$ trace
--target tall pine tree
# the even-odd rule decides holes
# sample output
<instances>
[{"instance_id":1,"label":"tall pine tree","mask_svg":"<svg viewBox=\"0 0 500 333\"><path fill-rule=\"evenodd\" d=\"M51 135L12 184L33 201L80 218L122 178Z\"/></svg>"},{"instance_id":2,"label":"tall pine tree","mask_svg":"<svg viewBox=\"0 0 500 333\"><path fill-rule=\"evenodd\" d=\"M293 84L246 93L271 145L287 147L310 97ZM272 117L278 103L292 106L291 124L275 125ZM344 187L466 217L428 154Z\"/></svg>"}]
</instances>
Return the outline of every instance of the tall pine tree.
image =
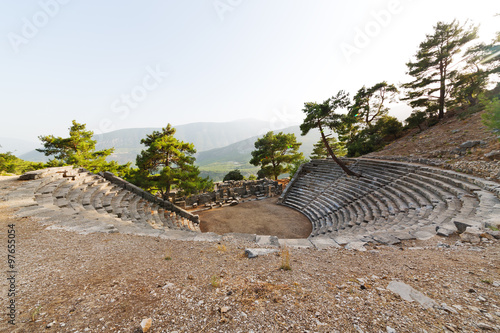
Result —
<instances>
[{"instance_id":1,"label":"tall pine tree","mask_svg":"<svg viewBox=\"0 0 500 333\"><path fill-rule=\"evenodd\" d=\"M52 136L54 135L40 136L39 137L45 147L36 150L43 153L47 156L51 156L55 157L47 165L72 165L86 168L92 172L109 171L122 176L123 174L128 172L130 164L120 165L116 161L107 162L105 159L113 153L114 148L95 151L96 141L92 139L94 132L86 130L86 124L80 124L73 120L72 125L69 129L69 137L65 138Z\"/></svg>"},{"instance_id":2,"label":"tall pine tree","mask_svg":"<svg viewBox=\"0 0 500 333\"><path fill-rule=\"evenodd\" d=\"M425 41L420 44L420 47L415 56L415 61L411 61L406 64L408 68L408 74L414 77L414 80L402 86L407 89L407 96L402 100L408 100L410 105L414 108L424 108L426 112L433 114L438 113L438 118L444 118L446 99L450 91L449 83L451 78L456 75L455 65L462 60L459 56L462 47L472 40L477 38L477 27L471 26L467 26L467 23L461 25L456 19L450 23L438 22L434 28L434 33L426 36Z\"/></svg>"},{"instance_id":3,"label":"tall pine tree","mask_svg":"<svg viewBox=\"0 0 500 333\"><path fill-rule=\"evenodd\" d=\"M285 134L282 132L275 134L271 131L256 141L254 145L256 149L251 152L252 156L250 163L256 166L261 165L261 175L270 176L277 180L280 174L289 172L294 162L303 158L303 154L298 152L301 143L297 142L294 134Z\"/></svg>"},{"instance_id":4,"label":"tall pine tree","mask_svg":"<svg viewBox=\"0 0 500 333\"><path fill-rule=\"evenodd\" d=\"M334 112L338 109L347 108L350 104L349 94L342 90L337 93L337 95L331 98L326 100L322 103L317 103L309 102L305 103L303 111L306 115L306 117L300 127L302 132L301 135L306 135L311 129L316 128L320 131L322 141L330 156L343 170L348 175L361 177L361 175L351 170L339 159L337 157L328 143L328 136L324 130L337 131L343 126L343 116Z\"/></svg>"},{"instance_id":5,"label":"tall pine tree","mask_svg":"<svg viewBox=\"0 0 500 333\"><path fill-rule=\"evenodd\" d=\"M186 194L190 194L196 191L210 182L206 179L199 178L199 170L194 164L195 159L193 156L196 152L193 144L180 141L174 137L176 130L169 123L166 128L153 132L140 142L147 147L136 157L136 164L139 170L134 180L138 185L146 190L159 193L164 200L168 200L172 186L176 185L179 188Z\"/></svg>"}]
</instances>

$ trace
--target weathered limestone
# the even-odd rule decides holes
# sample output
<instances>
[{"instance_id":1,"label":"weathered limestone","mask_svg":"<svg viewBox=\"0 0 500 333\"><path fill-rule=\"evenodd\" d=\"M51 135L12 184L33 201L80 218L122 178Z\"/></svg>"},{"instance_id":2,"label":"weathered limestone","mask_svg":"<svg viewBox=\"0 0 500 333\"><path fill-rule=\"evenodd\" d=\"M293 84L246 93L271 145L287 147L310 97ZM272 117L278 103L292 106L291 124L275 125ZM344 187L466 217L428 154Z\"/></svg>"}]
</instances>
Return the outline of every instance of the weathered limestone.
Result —
<instances>
[{"instance_id":1,"label":"weathered limestone","mask_svg":"<svg viewBox=\"0 0 500 333\"><path fill-rule=\"evenodd\" d=\"M81 233L101 232L108 233L118 232L151 235L159 235L172 228L196 231L195 235L199 235L199 216L191 214L146 192L139 188L109 173L101 175L94 175L83 169L74 169L70 166L61 168L51 168L30 172L18 178L24 180L15 191L8 194L6 199L21 207L16 214L20 217L34 216L52 228L60 228ZM214 238L213 234L205 234L202 239ZM193 240L197 240L196 236L192 236ZM22 196L23 200L19 201Z\"/></svg>"},{"instance_id":2,"label":"weathered limestone","mask_svg":"<svg viewBox=\"0 0 500 333\"><path fill-rule=\"evenodd\" d=\"M267 255L272 253L276 253L278 251L277 249L257 248L246 248L245 251L245 256L246 254L248 258L255 258L259 256Z\"/></svg>"},{"instance_id":3,"label":"weathered limestone","mask_svg":"<svg viewBox=\"0 0 500 333\"><path fill-rule=\"evenodd\" d=\"M188 197L176 198L175 201L185 201L186 207L201 206L212 203L220 203L237 204L238 198L244 198L252 196L266 197L270 197L281 194L282 190L282 185L275 181L268 179L260 179L258 180L251 180L233 181L219 182L215 183L215 190L211 192L195 195Z\"/></svg>"},{"instance_id":4,"label":"weathered limestone","mask_svg":"<svg viewBox=\"0 0 500 333\"><path fill-rule=\"evenodd\" d=\"M425 308L428 309L438 306L438 304L432 299L426 296L405 283L397 281L391 281L388 286L387 289L397 294L406 301L411 302L415 301Z\"/></svg>"},{"instance_id":5,"label":"weathered limestone","mask_svg":"<svg viewBox=\"0 0 500 333\"><path fill-rule=\"evenodd\" d=\"M500 184L456 172L416 164L364 159L347 159L346 161L354 171L363 175L359 178L346 176L332 160L314 160L303 165L295 175L281 196L279 202L303 213L311 221L313 228L310 238L324 237L331 238L340 245L361 241L374 242L391 245L407 239L429 239L437 234L445 237L464 230L468 225L482 229L486 225L493 225L499 222L500 210Z\"/></svg>"},{"instance_id":6,"label":"weathered limestone","mask_svg":"<svg viewBox=\"0 0 500 333\"><path fill-rule=\"evenodd\" d=\"M500 224L500 184L456 172L415 164L365 159L345 160L353 170L363 175L359 178L346 176L340 168L328 160L315 160L301 167L280 197L280 202L303 213L311 222L313 229L309 239L279 239L273 236L234 234L220 235L199 233L199 217L190 213L168 201L164 201L109 173L94 175L83 169L73 169L69 167L40 170L23 175L19 186L4 196L11 206L20 207L16 214L21 217L35 216L53 228L62 228L82 233L97 232L118 232L194 241L219 241L230 237L256 243L261 246L282 246L323 249L341 247L363 251L368 243L379 243L391 246L407 239L428 239L437 235L444 238L458 232L463 241L476 243L499 236L483 230L485 226L494 229ZM253 186L243 182L233 182L235 186L220 186L213 197L221 204L227 205L238 197L253 193L262 198L280 190L273 182ZM197 197L197 204L202 207L211 204L212 195L205 194Z\"/></svg>"}]
</instances>

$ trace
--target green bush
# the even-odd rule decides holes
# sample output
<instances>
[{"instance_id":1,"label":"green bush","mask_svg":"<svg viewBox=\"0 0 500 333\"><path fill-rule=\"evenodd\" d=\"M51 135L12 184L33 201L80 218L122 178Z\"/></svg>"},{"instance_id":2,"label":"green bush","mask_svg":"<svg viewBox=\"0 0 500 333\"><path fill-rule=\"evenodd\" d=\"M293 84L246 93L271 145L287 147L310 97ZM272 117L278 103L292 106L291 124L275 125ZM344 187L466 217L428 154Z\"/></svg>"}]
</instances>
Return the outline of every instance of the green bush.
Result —
<instances>
[{"instance_id":1,"label":"green bush","mask_svg":"<svg viewBox=\"0 0 500 333\"><path fill-rule=\"evenodd\" d=\"M25 161L15 156L10 152L5 153L0 153L0 175L11 174L23 174L23 173L39 169L43 169L47 166L43 163Z\"/></svg>"},{"instance_id":2,"label":"green bush","mask_svg":"<svg viewBox=\"0 0 500 333\"><path fill-rule=\"evenodd\" d=\"M407 128L411 129L414 128L418 127L421 132L423 130L422 125L425 121L427 118L426 112L422 111L415 111L405 120Z\"/></svg>"},{"instance_id":3,"label":"green bush","mask_svg":"<svg viewBox=\"0 0 500 333\"><path fill-rule=\"evenodd\" d=\"M483 123L487 126L492 130L500 130L500 101L497 97L490 100L481 99L481 102L484 106L486 112L482 115Z\"/></svg>"},{"instance_id":4,"label":"green bush","mask_svg":"<svg viewBox=\"0 0 500 333\"><path fill-rule=\"evenodd\" d=\"M234 169L236 170L231 171L227 174L224 177L223 181L227 181L232 180L236 181L243 180L244 178L244 177L239 169Z\"/></svg>"},{"instance_id":5,"label":"green bush","mask_svg":"<svg viewBox=\"0 0 500 333\"><path fill-rule=\"evenodd\" d=\"M398 138L403 129L403 125L402 124L397 118L390 116L384 116L377 121L376 126L379 132L384 136L391 136L394 140Z\"/></svg>"}]
</instances>

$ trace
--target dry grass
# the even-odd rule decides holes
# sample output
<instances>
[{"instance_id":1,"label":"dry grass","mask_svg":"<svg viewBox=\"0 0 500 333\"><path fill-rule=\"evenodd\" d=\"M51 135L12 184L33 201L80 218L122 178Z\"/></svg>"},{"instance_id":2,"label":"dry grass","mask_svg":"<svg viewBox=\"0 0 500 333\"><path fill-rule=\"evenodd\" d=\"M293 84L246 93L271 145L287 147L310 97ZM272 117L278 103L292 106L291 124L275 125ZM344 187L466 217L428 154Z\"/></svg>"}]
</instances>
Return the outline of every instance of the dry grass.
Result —
<instances>
[{"instance_id":1,"label":"dry grass","mask_svg":"<svg viewBox=\"0 0 500 333\"><path fill-rule=\"evenodd\" d=\"M39 305L32 311L31 316L31 321L34 322L35 322L38 315L42 307L42 305Z\"/></svg>"},{"instance_id":2,"label":"dry grass","mask_svg":"<svg viewBox=\"0 0 500 333\"><path fill-rule=\"evenodd\" d=\"M217 252L223 253L227 251L227 249L225 245L223 244L219 244L216 246Z\"/></svg>"},{"instance_id":3,"label":"dry grass","mask_svg":"<svg viewBox=\"0 0 500 333\"><path fill-rule=\"evenodd\" d=\"M220 277L216 275L212 275L210 280L210 284L211 284L213 288L219 288L221 284L221 282Z\"/></svg>"},{"instance_id":4,"label":"dry grass","mask_svg":"<svg viewBox=\"0 0 500 333\"><path fill-rule=\"evenodd\" d=\"M292 270L290 263L290 253L289 249L285 244L281 249L279 253L281 258L281 264L280 269L285 270Z\"/></svg>"},{"instance_id":5,"label":"dry grass","mask_svg":"<svg viewBox=\"0 0 500 333\"><path fill-rule=\"evenodd\" d=\"M167 247L165 251L164 261L165 260L169 261L172 260L172 251L170 247Z\"/></svg>"}]
</instances>

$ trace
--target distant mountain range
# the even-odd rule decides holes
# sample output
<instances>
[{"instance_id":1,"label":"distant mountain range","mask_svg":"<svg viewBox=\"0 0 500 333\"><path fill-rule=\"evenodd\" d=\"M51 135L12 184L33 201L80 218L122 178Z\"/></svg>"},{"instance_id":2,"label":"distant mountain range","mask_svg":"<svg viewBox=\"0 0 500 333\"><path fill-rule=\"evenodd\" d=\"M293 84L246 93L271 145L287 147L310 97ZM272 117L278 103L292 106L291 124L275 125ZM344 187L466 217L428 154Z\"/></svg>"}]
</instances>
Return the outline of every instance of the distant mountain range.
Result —
<instances>
[{"instance_id":1,"label":"distant mountain range","mask_svg":"<svg viewBox=\"0 0 500 333\"><path fill-rule=\"evenodd\" d=\"M176 132L175 137L180 140L193 143L197 150L196 163L200 168L202 175L207 175L216 180L220 180L228 171L238 168L246 175L255 174L259 168L249 164L256 139L268 131L269 122L264 121L249 119L222 123L194 123L176 126ZM120 163L135 162L136 157L144 147L139 141L159 128L132 128L123 129L95 136L97 150L115 148L114 152L109 159ZM303 143L300 149L306 158L311 154L314 144L320 139L319 131L312 131L307 135L301 138L299 125L296 125L282 129L274 130L274 132L294 133L298 141ZM37 151L33 150L23 154L15 154L23 159L31 161L48 161L47 157Z\"/></svg>"},{"instance_id":2,"label":"distant mountain range","mask_svg":"<svg viewBox=\"0 0 500 333\"><path fill-rule=\"evenodd\" d=\"M199 166L202 176L208 176L214 180L221 180L226 173L235 169L241 170L243 175L247 176L251 174L256 174L259 168L252 165L249 162L251 158L251 152L255 149L254 144L257 139L263 135L257 135L224 147L201 152L197 154L196 164ZM312 154L313 146L320 138L320 134L318 130L312 130L305 136L301 136L300 127L297 125L274 131L275 133L282 132L287 134L292 133L297 137L297 141L302 143L299 151L303 153L306 159Z\"/></svg>"},{"instance_id":3,"label":"distant mountain range","mask_svg":"<svg viewBox=\"0 0 500 333\"><path fill-rule=\"evenodd\" d=\"M265 121L250 119L221 123L201 122L175 126L176 132L175 137L181 141L193 143L198 152L223 147L259 134L264 134L269 123ZM136 157L144 147L140 142L146 135L150 134L154 131L158 131L162 128L135 128L123 129L110 132L95 136L94 139L97 140L96 149L100 150L115 147L115 152L110 158L120 163L135 162ZM22 154L17 154L20 158L31 161L46 161L49 159L42 154L35 151L33 146L29 152Z\"/></svg>"},{"instance_id":4,"label":"distant mountain range","mask_svg":"<svg viewBox=\"0 0 500 333\"><path fill-rule=\"evenodd\" d=\"M32 151L40 146L40 142L33 142L20 139L0 137L0 153L10 152L15 155L18 156Z\"/></svg>"}]
</instances>

